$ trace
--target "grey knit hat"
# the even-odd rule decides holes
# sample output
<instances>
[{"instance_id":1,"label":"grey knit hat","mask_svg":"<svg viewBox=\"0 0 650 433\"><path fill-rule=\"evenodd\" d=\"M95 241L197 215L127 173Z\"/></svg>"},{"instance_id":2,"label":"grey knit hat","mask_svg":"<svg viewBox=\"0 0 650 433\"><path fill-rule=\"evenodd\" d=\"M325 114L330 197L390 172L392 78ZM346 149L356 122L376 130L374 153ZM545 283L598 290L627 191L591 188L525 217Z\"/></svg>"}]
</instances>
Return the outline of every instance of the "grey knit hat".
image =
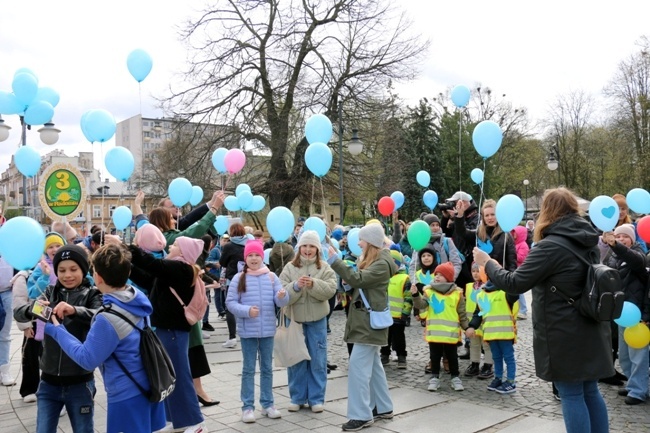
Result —
<instances>
[{"instance_id":1,"label":"grey knit hat","mask_svg":"<svg viewBox=\"0 0 650 433\"><path fill-rule=\"evenodd\" d=\"M297 246L298 247L305 245L311 245L317 248L321 253L322 247L319 234L314 230L305 230L301 235L298 241Z\"/></svg>"},{"instance_id":2,"label":"grey knit hat","mask_svg":"<svg viewBox=\"0 0 650 433\"><path fill-rule=\"evenodd\" d=\"M359 234L359 240L365 241L369 244L381 249L384 247L385 237L383 229L380 224L369 224L360 229Z\"/></svg>"},{"instance_id":3,"label":"grey knit hat","mask_svg":"<svg viewBox=\"0 0 650 433\"><path fill-rule=\"evenodd\" d=\"M428 225L430 225L435 222L439 224L440 224L440 219L434 214L428 214L424 216L423 219L427 224Z\"/></svg>"}]
</instances>

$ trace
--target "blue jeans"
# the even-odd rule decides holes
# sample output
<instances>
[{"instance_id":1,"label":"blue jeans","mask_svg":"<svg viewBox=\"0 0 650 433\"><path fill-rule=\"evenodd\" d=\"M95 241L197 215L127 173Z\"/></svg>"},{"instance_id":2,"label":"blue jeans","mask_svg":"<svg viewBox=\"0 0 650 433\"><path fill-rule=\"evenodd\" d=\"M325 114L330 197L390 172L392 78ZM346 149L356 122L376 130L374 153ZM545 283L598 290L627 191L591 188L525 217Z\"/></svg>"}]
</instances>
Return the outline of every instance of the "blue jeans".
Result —
<instances>
[{"instance_id":1,"label":"blue jeans","mask_svg":"<svg viewBox=\"0 0 650 433\"><path fill-rule=\"evenodd\" d=\"M226 310L225 303L226 291L219 288L215 289L214 288L215 302L215 303L219 317L224 315Z\"/></svg>"},{"instance_id":2,"label":"blue jeans","mask_svg":"<svg viewBox=\"0 0 650 433\"><path fill-rule=\"evenodd\" d=\"M564 420L567 433L608 433L609 431L607 408L598 388L596 379L595 381L577 382L554 382L560 396Z\"/></svg>"},{"instance_id":3,"label":"blue jeans","mask_svg":"<svg viewBox=\"0 0 650 433\"><path fill-rule=\"evenodd\" d=\"M5 365L9 363L10 349L11 338L10 335L13 314L12 297L12 290L8 290L0 293L0 294L6 315L4 325L0 331L0 366Z\"/></svg>"},{"instance_id":4,"label":"blue jeans","mask_svg":"<svg viewBox=\"0 0 650 433\"><path fill-rule=\"evenodd\" d=\"M347 415L348 419L367 421L373 419L372 409L376 407L378 413L384 413L393 411L393 405L390 395L384 369L381 363L379 352L381 347L363 344L355 343L349 360L348 379L348 396Z\"/></svg>"},{"instance_id":5,"label":"blue jeans","mask_svg":"<svg viewBox=\"0 0 650 433\"><path fill-rule=\"evenodd\" d=\"M288 368L288 382L291 401L294 404L303 404L307 403L311 406L324 403L327 379L327 318L325 317L317 321L311 322L303 322L302 325L305 341L311 360L312 361L302 361Z\"/></svg>"},{"instance_id":6,"label":"blue jeans","mask_svg":"<svg viewBox=\"0 0 650 433\"><path fill-rule=\"evenodd\" d=\"M50 433L57 430L61 410L65 406L74 433L94 433L94 403L93 398L96 392L94 380L78 384L66 386L53 385L44 381L40 382L37 392L37 414L36 433Z\"/></svg>"},{"instance_id":7,"label":"blue jeans","mask_svg":"<svg viewBox=\"0 0 650 433\"><path fill-rule=\"evenodd\" d=\"M254 410L255 392L254 378L256 363L259 353L260 373L260 397L259 402L262 408L268 408L274 405L273 392L272 393L273 382L272 363L274 343L274 337L267 337L263 338L241 338L241 346L243 357L243 364L241 386L241 398L243 405L241 410Z\"/></svg>"},{"instance_id":8,"label":"blue jeans","mask_svg":"<svg viewBox=\"0 0 650 433\"><path fill-rule=\"evenodd\" d=\"M489 342L490 349L492 354L492 358L494 363L494 372L495 378L503 378L503 363L505 362L507 369L507 380L514 382L516 375L516 366L514 350L514 345L512 340L494 340Z\"/></svg>"},{"instance_id":9,"label":"blue jeans","mask_svg":"<svg viewBox=\"0 0 650 433\"><path fill-rule=\"evenodd\" d=\"M520 294L519 297L519 313L523 314L527 314L528 313L528 309L526 301L524 294Z\"/></svg>"},{"instance_id":10,"label":"blue jeans","mask_svg":"<svg viewBox=\"0 0 650 433\"><path fill-rule=\"evenodd\" d=\"M625 387L628 391L628 396L645 401L648 396L648 389L649 381L648 372L649 354L647 346L641 349L636 349L629 347L624 338L624 328L619 325L619 337L618 342L619 348L618 352L619 362L624 374L629 378Z\"/></svg>"}]
</instances>

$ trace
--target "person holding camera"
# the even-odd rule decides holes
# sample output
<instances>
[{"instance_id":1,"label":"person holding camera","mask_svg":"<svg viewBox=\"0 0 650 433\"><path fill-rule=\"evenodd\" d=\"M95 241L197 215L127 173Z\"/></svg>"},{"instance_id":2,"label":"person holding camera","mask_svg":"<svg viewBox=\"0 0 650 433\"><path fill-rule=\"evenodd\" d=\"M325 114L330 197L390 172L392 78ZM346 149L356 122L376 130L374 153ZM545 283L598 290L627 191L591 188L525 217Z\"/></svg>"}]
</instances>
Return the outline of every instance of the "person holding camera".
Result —
<instances>
[{"instance_id":1,"label":"person holding camera","mask_svg":"<svg viewBox=\"0 0 650 433\"><path fill-rule=\"evenodd\" d=\"M470 239L456 228L456 223L462 224L465 232L475 232L479 224L479 211L476 204L470 195L462 191L458 191L450 198L446 200L444 204L439 204L443 216L441 221L441 225L444 233L451 238L458 249L466 258L456 279L456 284L460 287L464 287L469 283L473 283L473 279L471 269L471 265L473 261L472 250L475 245L474 239Z\"/></svg>"}]
</instances>

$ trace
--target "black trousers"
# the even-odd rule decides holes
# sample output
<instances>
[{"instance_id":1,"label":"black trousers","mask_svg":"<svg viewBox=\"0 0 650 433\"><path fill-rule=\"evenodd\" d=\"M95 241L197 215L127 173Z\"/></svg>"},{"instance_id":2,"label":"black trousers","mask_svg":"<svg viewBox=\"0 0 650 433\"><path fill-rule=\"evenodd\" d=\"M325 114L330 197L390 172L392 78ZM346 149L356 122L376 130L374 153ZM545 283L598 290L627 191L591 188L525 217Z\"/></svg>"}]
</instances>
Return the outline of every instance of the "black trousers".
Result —
<instances>
[{"instance_id":1,"label":"black trousers","mask_svg":"<svg viewBox=\"0 0 650 433\"><path fill-rule=\"evenodd\" d=\"M39 361L42 350L42 341L37 341L33 338L28 339L24 337L22 345L22 380L19 392L22 397L36 393L40 379L40 372Z\"/></svg>"},{"instance_id":2,"label":"black trousers","mask_svg":"<svg viewBox=\"0 0 650 433\"><path fill-rule=\"evenodd\" d=\"M406 346L405 331L405 323L394 323L389 327L388 340L387 345L381 348L380 352L382 356L390 356L392 349L396 351L398 357L401 356L407 356Z\"/></svg>"},{"instance_id":3,"label":"black trousers","mask_svg":"<svg viewBox=\"0 0 650 433\"><path fill-rule=\"evenodd\" d=\"M439 377L440 371L440 364L443 353L448 361L451 376L455 377L459 376L459 366L457 352L457 346L454 342L453 344L429 342L431 364L432 366L432 375L435 377Z\"/></svg>"}]
</instances>

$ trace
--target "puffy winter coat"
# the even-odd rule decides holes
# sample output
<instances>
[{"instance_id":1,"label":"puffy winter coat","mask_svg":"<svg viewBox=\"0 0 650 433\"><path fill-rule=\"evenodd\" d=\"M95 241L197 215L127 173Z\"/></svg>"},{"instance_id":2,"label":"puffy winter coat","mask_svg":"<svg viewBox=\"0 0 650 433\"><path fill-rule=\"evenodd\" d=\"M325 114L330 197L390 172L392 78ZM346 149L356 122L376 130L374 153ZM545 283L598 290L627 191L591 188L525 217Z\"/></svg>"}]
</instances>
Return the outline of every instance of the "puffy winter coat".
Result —
<instances>
[{"instance_id":1,"label":"puffy winter coat","mask_svg":"<svg viewBox=\"0 0 650 433\"><path fill-rule=\"evenodd\" d=\"M328 300L336 293L337 283L337 278L335 273L326 262L321 260L320 269L316 267L315 260L307 260L301 257L301 267L297 267L292 263L286 264L280 278L282 284L290 298L289 304L291 308L287 308L287 315L299 322L313 322L321 319L329 314L329 305ZM295 290L295 283L303 276L310 276L313 281L313 287Z\"/></svg>"}]
</instances>

